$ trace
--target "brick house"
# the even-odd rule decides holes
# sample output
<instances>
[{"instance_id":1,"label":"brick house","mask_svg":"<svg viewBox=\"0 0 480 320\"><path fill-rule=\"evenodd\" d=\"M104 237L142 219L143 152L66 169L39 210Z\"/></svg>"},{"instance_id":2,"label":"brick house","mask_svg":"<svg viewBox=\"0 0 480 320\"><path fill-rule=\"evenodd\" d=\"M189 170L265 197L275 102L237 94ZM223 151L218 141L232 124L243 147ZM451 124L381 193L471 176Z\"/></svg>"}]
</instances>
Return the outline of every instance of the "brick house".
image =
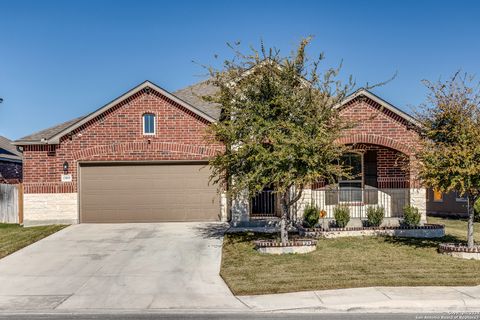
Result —
<instances>
[{"instance_id":1,"label":"brick house","mask_svg":"<svg viewBox=\"0 0 480 320\"><path fill-rule=\"evenodd\" d=\"M269 189L252 199L235 199L229 203L224 194L219 194L215 186L208 185L209 171L205 161L217 152L222 152L223 146L209 143L207 127L218 119L220 112L218 106L203 101L198 97L217 90L204 82L171 93L147 81L90 114L25 137L14 143L23 149L24 163L24 224L29 225L51 223L188 221L231 220L233 224L248 224L260 219L277 219L276 198ZM358 180L340 181L334 186L327 186L320 183L306 190L295 211L299 216L305 203L314 202L331 213L334 206L340 203L350 205L352 217L363 218L367 206L380 205L385 207L387 217L400 219L402 206L413 203L425 214L425 190L417 185L413 153L418 144L418 138L414 128L417 124L413 118L363 88L349 96L340 107L342 115L359 121L359 126L346 132L338 142L354 146L354 152L344 156L360 174Z\"/></svg>"},{"instance_id":2,"label":"brick house","mask_svg":"<svg viewBox=\"0 0 480 320\"><path fill-rule=\"evenodd\" d=\"M197 108L150 82L146 81L90 114L25 137L15 142L23 149L24 161L24 225L52 223L105 222L197 221L226 219L221 197L216 193L216 187L207 185L209 173L205 160L216 152L222 150L222 146L208 144L206 140L206 129L216 115L207 108Z\"/></svg>"},{"instance_id":3,"label":"brick house","mask_svg":"<svg viewBox=\"0 0 480 320\"><path fill-rule=\"evenodd\" d=\"M448 217L457 218L461 217L464 218L468 217L468 199L464 196L455 191L444 193L431 189L427 189L426 202L426 208L427 214L433 216Z\"/></svg>"},{"instance_id":4,"label":"brick house","mask_svg":"<svg viewBox=\"0 0 480 320\"><path fill-rule=\"evenodd\" d=\"M356 126L346 132L338 139L339 143L352 146L352 152L344 156L344 160L352 166L353 170L358 176L351 180L340 180L331 186L321 182L304 190L302 198L293 210L296 217L300 221L305 205L312 203L327 212L327 218L332 219L334 207L340 204L348 207L354 223L366 218L366 209L371 206L382 206L385 210L385 224L397 225L403 214L403 208L407 205L417 206L422 214L422 221L426 222L426 190L421 187L417 178L416 163L414 155L419 146L419 136L415 129L419 124L414 118L365 89L359 89L345 99L339 109L340 115L356 122ZM241 201L234 201L233 224L241 226L280 215L280 208L273 192L267 190L254 198Z\"/></svg>"},{"instance_id":5,"label":"brick house","mask_svg":"<svg viewBox=\"0 0 480 320\"><path fill-rule=\"evenodd\" d=\"M22 183L22 155L16 148L12 143L12 141L0 135L0 183L13 184Z\"/></svg>"}]
</instances>

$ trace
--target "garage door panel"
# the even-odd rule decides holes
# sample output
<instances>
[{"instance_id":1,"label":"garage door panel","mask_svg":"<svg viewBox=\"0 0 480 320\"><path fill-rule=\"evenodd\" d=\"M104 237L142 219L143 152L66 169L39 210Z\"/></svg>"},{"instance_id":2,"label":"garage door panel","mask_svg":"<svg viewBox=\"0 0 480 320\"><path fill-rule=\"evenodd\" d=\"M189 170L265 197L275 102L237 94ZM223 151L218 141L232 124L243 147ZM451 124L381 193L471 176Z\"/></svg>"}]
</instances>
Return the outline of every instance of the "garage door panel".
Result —
<instances>
[{"instance_id":1,"label":"garage door panel","mask_svg":"<svg viewBox=\"0 0 480 320\"><path fill-rule=\"evenodd\" d=\"M219 220L220 207L219 202L219 197L214 186L208 185L209 169L203 164L162 164L160 165L124 165L82 166L80 172L80 206L82 222L127 222L172 221L206 221Z\"/></svg>"}]
</instances>

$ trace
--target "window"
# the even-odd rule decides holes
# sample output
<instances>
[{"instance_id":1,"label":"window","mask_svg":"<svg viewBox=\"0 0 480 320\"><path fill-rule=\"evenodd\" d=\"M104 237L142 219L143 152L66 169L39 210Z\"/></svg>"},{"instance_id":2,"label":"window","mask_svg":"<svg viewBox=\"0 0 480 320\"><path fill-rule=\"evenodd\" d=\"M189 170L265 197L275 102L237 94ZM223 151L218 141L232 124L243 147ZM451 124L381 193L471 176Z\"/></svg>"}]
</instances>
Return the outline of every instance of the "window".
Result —
<instances>
[{"instance_id":1,"label":"window","mask_svg":"<svg viewBox=\"0 0 480 320\"><path fill-rule=\"evenodd\" d=\"M156 126L155 123L155 115L151 113L148 113L143 115L143 134L146 135L154 135L155 133Z\"/></svg>"},{"instance_id":2,"label":"window","mask_svg":"<svg viewBox=\"0 0 480 320\"><path fill-rule=\"evenodd\" d=\"M467 202L468 200L467 196L466 195L462 195L457 191L455 191L456 195L456 202Z\"/></svg>"},{"instance_id":3,"label":"window","mask_svg":"<svg viewBox=\"0 0 480 320\"><path fill-rule=\"evenodd\" d=\"M339 195L339 202L363 202L362 191L362 181L363 174L362 155L354 153L349 153L342 156L340 162L345 166L351 167L351 174L352 178L348 179L342 176L339 180L339 186L340 190Z\"/></svg>"},{"instance_id":4,"label":"window","mask_svg":"<svg viewBox=\"0 0 480 320\"><path fill-rule=\"evenodd\" d=\"M437 190L433 190L433 201L436 202L443 202L443 193Z\"/></svg>"}]
</instances>

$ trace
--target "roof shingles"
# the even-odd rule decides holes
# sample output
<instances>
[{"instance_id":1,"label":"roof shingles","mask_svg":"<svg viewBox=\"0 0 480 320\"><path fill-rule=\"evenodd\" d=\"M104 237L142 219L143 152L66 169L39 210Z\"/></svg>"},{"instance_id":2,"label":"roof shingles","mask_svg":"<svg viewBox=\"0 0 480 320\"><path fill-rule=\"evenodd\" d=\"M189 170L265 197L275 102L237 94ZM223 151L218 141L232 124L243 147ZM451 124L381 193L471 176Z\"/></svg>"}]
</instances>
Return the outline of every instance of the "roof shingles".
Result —
<instances>
[{"instance_id":1,"label":"roof shingles","mask_svg":"<svg viewBox=\"0 0 480 320\"><path fill-rule=\"evenodd\" d=\"M202 99L202 96L212 95L218 92L218 87L216 87L211 84L207 81L203 81L173 92L173 96L174 95L198 109L213 118L217 120L219 119L221 110L218 104L209 102Z\"/></svg>"},{"instance_id":2,"label":"roof shingles","mask_svg":"<svg viewBox=\"0 0 480 320\"><path fill-rule=\"evenodd\" d=\"M158 89L164 91L185 103L198 111L214 120L218 120L220 117L221 109L218 104L206 101L201 97L204 96L213 95L219 91L218 87L214 86L207 80L205 80L174 92L170 93L160 88ZM48 140L62 132L70 127L74 127L78 123L83 120L92 115L91 114L71 120L49 128L40 131L24 137L14 142L18 145L27 144L38 144L42 143L42 139ZM394 112L410 121L415 121L413 119L402 111L392 106L378 97L363 89L361 89L350 95L345 101L351 100L360 94L367 94L373 97L373 99L379 100L381 104L386 105ZM147 81L146 84L151 83Z\"/></svg>"},{"instance_id":3,"label":"roof shingles","mask_svg":"<svg viewBox=\"0 0 480 320\"><path fill-rule=\"evenodd\" d=\"M58 133L64 130L75 123L83 119L86 116L82 116L62 123L48 128L34 133L21 138L16 142L21 142L19 141L27 142L34 142L38 141L39 142L43 139L47 139L52 137Z\"/></svg>"},{"instance_id":4,"label":"roof shingles","mask_svg":"<svg viewBox=\"0 0 480 320\"><path fill-rule=\"evenodd\" d=\"M10 160L17 161L21 161L22 158L22 154L16 148L12 143L12 141L5 137L1 136L0 137L0 159Z\"/></svg>"},{"instance_id":5,"label":"roof shingles","mask_svg":"<svg viewBox=\"0 0 480 320\"><path fill-rule=\"evenodd\" d=\"M172 93L172 94L206 115L216 120L219 119L220 113L220 107L216 104L205 101L200 97L216 93L218 89L210 84L206 81L203 81ZM21 138L14 142L19 145L26 144L32 144L41 143L43 139L47 140L51 138L84 119L89 116L88 115L76 118L34 133Z\"/></svg>"}]
</instances>

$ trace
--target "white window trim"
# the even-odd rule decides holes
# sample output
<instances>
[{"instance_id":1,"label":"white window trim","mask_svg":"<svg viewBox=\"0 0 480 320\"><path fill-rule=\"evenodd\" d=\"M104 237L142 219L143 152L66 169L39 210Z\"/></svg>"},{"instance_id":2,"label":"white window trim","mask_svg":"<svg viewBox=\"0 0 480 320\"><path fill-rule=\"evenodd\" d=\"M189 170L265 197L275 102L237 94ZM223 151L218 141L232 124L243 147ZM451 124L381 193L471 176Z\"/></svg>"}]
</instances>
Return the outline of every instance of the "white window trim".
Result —
<instances>
[{"instance_id":1,"label":"white window trim","mask_svg":"<svg viewBox=\"0 0 480 320\"><path fill-rule=\"evenodd\" d=\"M156 135L157 124L156 123L156 115L153 113L148 112L143 114L141 119L142 123L142 129L143 135L148 136L152 136ZM153 133L146 133L145 130L145 116L147 115L153 115L154 119L154 128Z\"/></svg>"}]
</instances>

